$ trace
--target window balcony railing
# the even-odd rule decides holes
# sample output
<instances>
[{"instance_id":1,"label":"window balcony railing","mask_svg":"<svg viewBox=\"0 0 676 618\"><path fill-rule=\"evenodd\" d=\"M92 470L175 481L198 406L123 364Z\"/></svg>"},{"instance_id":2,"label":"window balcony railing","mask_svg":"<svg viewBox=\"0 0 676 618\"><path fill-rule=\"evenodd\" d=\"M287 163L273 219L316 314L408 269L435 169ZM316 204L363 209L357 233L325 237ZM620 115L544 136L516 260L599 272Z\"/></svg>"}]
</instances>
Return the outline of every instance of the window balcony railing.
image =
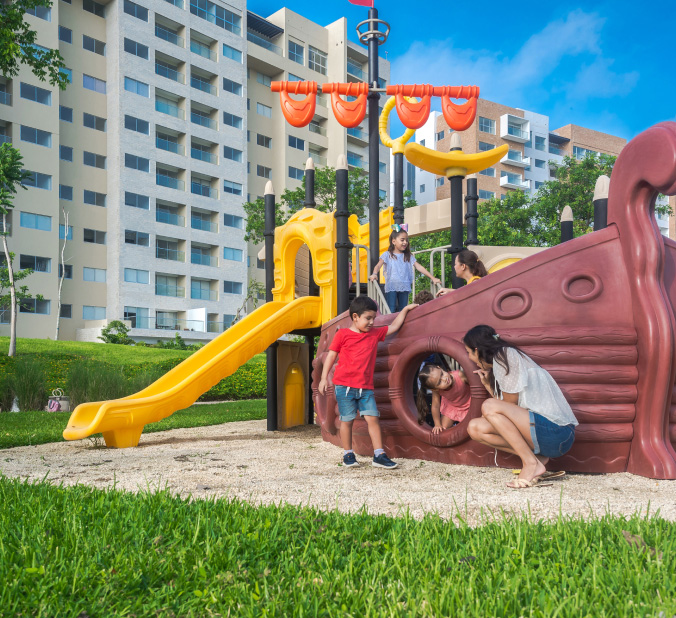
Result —
<instances>
[{"instance_id":1,"label":"window balcony railing","mask_svg":"<svg viewBox=\"0 0 676 618\"><path fill-rule=\"evenodd\" d=\"M218 126L217 121L213 120L209 117L198 114L191 112L191 122L196 124L216 130Z\"/></svg>"},{"instance_id":2,"label":"window balcony railing","mask_svg":"<svg viewBox=\"0 0 676 618\"><path fill-rule=\"evenodd\" d=\"M178 83L185 84L185 75L176 70L177 69L170 68L160 64L155 64L155 73Z\"/></svg>"},{"instance_id":3,"label":"window balcony railing","mask_svg":"<svg viewBox=\"0 0 676 618\"><path fill-rule=\"evenodd\" d=\"M156 173L156 183L157 185L183 191L185 190L185 183L183 180L159 173Z\"/></svg>"},{"instance_id":4,"label":"window balcony railing","mask_svg":"<svg viewBox=\"0 0 676 618\"><path fill-rule=\"evenodd\" d=\"M166 248L160 247L156 247L156 258L163 259L180 262L185 262L185 252L173 249Z\"/></svg>"},{"instance_id":5,"label":"window balcony railing","mask_svg":"<svg viewBox=\"0 0 676 618\"><path fill-rule=\"evenodd\" d=\"M308 125L309 131L324 136L328 135L327 134L326 129L316 124L311 123Z\"/></svg>"},{"instance_id":6,"label":"window balcony railing","mask_svg":"<svg viewBox=\"0 0 676 618\"><path fill-rule=\"evenodd\" d=\"M12 143L12 139L11 136L4 134L0 134L0 145L3 144L8 143Z\"/></svg>"},{"instance_id":7,"label":"window balcony railing","mask_svg":"<svg viewBox=\"0 0 676 618\"><path fill-rule=\"evenodd\" d=\"M221 333L231 326L229 324L224 326L223 322L209 321L207 323L207 332L212 333Z\"/></svg>"},{"instance_id":8,"label":"window balcony railing","mask_svg":"<svg viewBox=\"0 0 676 618\"><path fill-rule=\"evenodd\" d=\"M313 152L309 152L309 155L315 164L320 165L326 166L327 164L327 157L318 154Z\"/></svg>"},{"instance_id":9,"label":"window balcony railing","mask_svg":"<svg viewBox=\"0 0 676 618\"><path fill-rule=\"evenodd\" d=\"M529 132L521 129L520 127L511 124L507 126L508 134L517 137L524 139L529 139Z\"/></svg>"},{"instance_id":10,"label":"window balcony railing","mask_svg":"<svg viewBox=\"0 0 676 618\"><path fill-rule=\"evenodd\" d=\"M213 154L203 150L195 148L191 148L191 158L200 160L214 164L218 164L218 155Z\"/></svg>"},{"instance_id":11,"label":"window balcony railing","mask_svg":"<svg viewBox=\"0 0 676 618\"><path fill-rule=\"evenodd\" d=\"M354 127L356 128L347 128L347 135L363 141L368 141L368 137L365 131L361 129Z\"/></svg>"},{"instance_id":12,"label":"window balcony railing","mask_svg":"<svg viewBox=\"0 0 676 618\"><path fill-rule=\"evenodd\" d=\"M167 2L177 7L178 8L183 9L183 0L164 0Z\"/></svg>"},{"instance_id":13,"label":"window balcony railing","mask_svg":"<svg viewBox=\"0 0 676 618\"><path fill-rule=\"evenodd\" d=\"M191 76L191 87L192 87L201 91L209 94L216 95L216 87L212 85L208 82L200 79L194 76Z\"/></svg>"},{"instance_id":14,"label":"window balcony railing","mask_svg":"<svg viewBox=\"0 0 676 618\"><path fill-rule=\"evenodd\" d=\"M9 92L0 91L0 104L2 104L10 106L12 105L12 96Z\"/></svg>"},{"instance_id":15,"label":"window balcony railing","mask_svg":"<svg viewBox=\"0 0 676 618\"><path fill-rule=\"evenodd\" d=\"M218 232L218 225L202 219L194 217L191 217L191 228L210 232Z\"/></svg>"},{"instance_id":16,"label":"window balcony railing","mask_svg":"<svg viewBox=\"0 0 676 618\"><path fill-rule=\"evenodd\" d=\"M247 33L247 40L272 52L280 56L284 55L282 49L268 40L260 36L249 30Z\"/></svg>"},{"instance_id":17,"label":"window balcony railing","mask_svg":"<svg viewBox=\"0 0 676 618\"><path fill-rule=\"evenodd\" d=\"M185 40L181 37L175 33L161 26L156 24L155 27L155 35L156 37L171 43L182 48L185 47Z\"/></svg>"},{"instance_id":18,"label":"window balcony railing","mask_svg":"<svg viewBox=\"0 0 676 618\"><path fill-rule=\"evenodd\" d=\"M155 293L157 296L161 296L183 298L185 297L185 287L174 286L162 284L155 284Z\"/></svg>"},{"instance_id":19,"label":"window balcony railing","mask_svg":"<svg viewBox=\"0 0 676 618\"><path fill-rule=\"evenodd\" d=\"M501 162L524 168L530 165L530 157L524 157L522 153L519 151L510 150L502 159Z\"/></svg>"},{"instance_id":20,"label":"window balcony railing","mask_svg":"<svg viewBox=\"0 0 676 618\"><path fill-rule=\"evenodd\" d=\"M191 184L191 193L194 194L216 199L218 197L218 193L217 189L213 189L210 187L193 181Z\"/></svg>"},{"instance_id":21,"label":"window balcony railing","mask_svg":"<svg viewBox=\"0 0 676 618\"><path fill-rule=\"evenodd\" d=\"M189 320L167 317L160 317L154 319L155 328L162 330L190 331L199 332L205 332L205 325L204 321L196 320Z\"/></svg>"},{"instance_id":22,"label":"window balcony railing","mask_svg":"<svg viewBox=\"0 0 676 618\"><path fill-rule=\"evenodd\" d=\"M213 61L217 61L217 55L206 46L196 41L190 40L190 49L192 52L205 58L207 58Z\"/></svg>"},{"instance_id":23,"label":"window balcony railing","mask_svg":"<svg viewBox=\"0 0 676 618\"><path fill-rule=\"evenodd\" d=\"M366 77L361 67L355 64L348 61L347 64L347 74L356 77L361 80L366 82Z\"/></svg>"},{"instance_id":24,"label":"window balcony railing","mask_svg":"<svg viewBox=\"0 0 676 618\"><path fill-rule=\"evenodd\" d=\"M191 299L215 301L218 300L218 295L216 291L197 289L191 289Z\"/></svg>"},{"instance_id":25,"label":"window balcony railing","mask_svg":"<svg viewBox=\"0 0 676 618\"><path fill-rule=\"evenodd\" d=\"M348 154L347 157L347 161L348 165L350 165L354 167L364 168L366 164L365 160L361 157L359 157Z\"/></svg>"},{"instance_id":26,"label":"window balcony railing","mask_svg":"<svg viewBox=\"0 0 676 618\"><path fill-rule=\"evenodd\" d=\"M169 212L160 210L156 210L156 221L162 223L183 227L185 227L185 217Z\"/></svg>"},{"instance_id":27,"label":"window balcony railing","mask_svg":"<svg viewBox=\"0 0 676 618\"><path fill-rule=\"evenodd\" d=\"M548 149L550 154L558 155L559 156L563 156L565 155L565 151L550 144Z\"/></svg>"},{"instance_id":28,"label":"window balcony railing","mask_svg":"<svg viewBox=\"0 0 676 618\"><path fill-rule=\"evenodd\" d=\"M185 111L176 106L162 101L155 101L155 107L156 111L181 119L185 119Z\"/></svg>"},{"instance_id":29,"label":"window balcony railing","mask_svg":"<svg viewBox=\"0 0 676 618\"><path fill-rule=\"evenodd\" d=\"M195 264L218 267L218 258L210 256L205 254L199 253L191 253L191 263Z\"/></svg>"},{"instance_id":30,"label":"window balcony railing","mask_svg":"<svg viewBox=\"0 0 676 618\"><path fill-rule=\"evenodd\" d=\"M164 138L156 137L156 147L163 150L181 155L184 155L185 151L184 147L176 142L165 139Z\"/></svg>"}]
</instances>

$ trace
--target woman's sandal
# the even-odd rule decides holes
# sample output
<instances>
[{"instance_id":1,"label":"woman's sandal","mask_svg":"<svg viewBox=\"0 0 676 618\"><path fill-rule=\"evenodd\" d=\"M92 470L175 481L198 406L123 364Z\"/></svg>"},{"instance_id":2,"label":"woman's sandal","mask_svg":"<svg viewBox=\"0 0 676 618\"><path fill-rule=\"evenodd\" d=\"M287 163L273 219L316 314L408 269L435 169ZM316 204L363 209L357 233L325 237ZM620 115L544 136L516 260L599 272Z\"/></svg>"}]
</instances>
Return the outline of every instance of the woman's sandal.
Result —
<instances>
[{"instance_id":1,"label":"woman's sandal","mask_svg":"<svg viewBox=\"0 0 676 618\"><path fill-rule=\"evenodd\" d=\"M537 487L548 487L554 485L551 483L544 483L540 482L543 477L539 476L529 481L525 479L518 478L511 481L506 484L508 488L515 489L523 489Z\"/></svg>"}]
</instances>

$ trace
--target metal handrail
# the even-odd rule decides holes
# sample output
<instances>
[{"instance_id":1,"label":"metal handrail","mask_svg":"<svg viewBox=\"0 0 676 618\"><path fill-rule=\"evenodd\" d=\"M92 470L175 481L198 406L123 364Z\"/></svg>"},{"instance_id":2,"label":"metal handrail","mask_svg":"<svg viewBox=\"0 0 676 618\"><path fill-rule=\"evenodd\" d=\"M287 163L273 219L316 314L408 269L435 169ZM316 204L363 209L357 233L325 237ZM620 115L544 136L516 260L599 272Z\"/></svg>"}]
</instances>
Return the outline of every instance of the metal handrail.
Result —
<instances>
[{"instance_id":1,"label":"metal handrail","mask_svg":"<svg viewBox=\"0 0 676 618\"><path fill-rule=\"evenodd\" d=\"M441 270L441 284L440 286L431 281L430 283L435 297L440 289L446 287L445 266L445 261L443 257L447 249L453 245L446 245L444 246L436 247L429 249L425 249L413 252L411 253L414 255L430 252L430 272L434 275L434 257L438 252L441 256L440 260ZM412 294L414 298L416 294L415 282L417 278L414 276L413 281Z\"/></svg>"},{"instance_id":2,"label":"metal handrail","mask_svg":"<svg viewBox=\"0 0 676 618\"><path fill-rule=\"evenodd\" d=\"M371 264L369 248L363 245L353 244L356 252L356 296L359 296L361 291L360 284L360 264L359 249L366 251L367 261L367 286L368 294L376 303L381 314L385 315L392 313L377 280L372 282L368 277L371 272Z\"/></svg>"}]
</instances>

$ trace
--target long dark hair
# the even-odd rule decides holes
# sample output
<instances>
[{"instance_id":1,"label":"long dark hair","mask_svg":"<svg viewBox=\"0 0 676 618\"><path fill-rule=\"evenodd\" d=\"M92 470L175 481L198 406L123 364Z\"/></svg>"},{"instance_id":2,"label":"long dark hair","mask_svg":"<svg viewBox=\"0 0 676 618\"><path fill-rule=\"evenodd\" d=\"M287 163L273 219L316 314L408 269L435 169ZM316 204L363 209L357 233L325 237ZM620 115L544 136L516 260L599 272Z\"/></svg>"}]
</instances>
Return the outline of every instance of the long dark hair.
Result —
<instances>
[{"instance_id":1,"label":"long dark hair","mask_svg":"<svg viewBox=\"0 0 676 618\"><path fill-rule=\"evenodd\" d=\"M393 230L389 237L389 244L388 251L390 256L394 256L394 241L401 233L408 235L408 233L404 230L397 231ZM410 241L406 247L403 253L405 262L410 262L411 255L410 248Z\"/></svg>"},{"instance_id":2,"label":"long dark hair","mask_svg":"<svg viewBox=\"0 0 676 618\"><path fill-rule=\"evenodd\" d=\"M476 253L468 249L462 249L456 256L456 258L460 264L466 265L473 276L484 277L488 274L483 262L481 261Z\"/></svg>"},{"instance_id":3,"label":"long dark hair","mask_svg":"<svg viewBox=\"0 0 676 618\"><path fill-rule=\"evenodd\" d=\"M428 382L432 369L438 369L443 371L443 368L438 365L432 364L426 364L417 375L420 382L420 386L416 398L416 406L418 413L418 424L422 426L430 410L425 395L425 391L430 388Z\"/></svg>"},{"instance_id":4,"label":"long dark hair","mask_svg":"<svg viewBox=\"0 0 676 618\"><path fill-rule=\"evenodd\" d=\"M507 349L510 348L514 349L523 356L527 355L518 347L512 343L502 338L491 326L485 325L477 325L468 331L463 338L463 343L469 348L477 351L478 359L492 365L496 361L506 369L505 373L509 374L510 369L507 357Z\"/></svg>"}]
</instances>

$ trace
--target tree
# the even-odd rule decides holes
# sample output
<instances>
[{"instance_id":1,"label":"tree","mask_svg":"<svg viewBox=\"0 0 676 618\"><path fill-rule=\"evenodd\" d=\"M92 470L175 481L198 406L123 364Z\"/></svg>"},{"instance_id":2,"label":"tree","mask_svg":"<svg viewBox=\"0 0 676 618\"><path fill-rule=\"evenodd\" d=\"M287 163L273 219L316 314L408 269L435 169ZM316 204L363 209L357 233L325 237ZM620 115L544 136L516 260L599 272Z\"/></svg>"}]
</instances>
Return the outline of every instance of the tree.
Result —
<instances>
[{"instance_id":1,"label":"tree","mask_svg":"<svg viewBox=\"0 0 676 618\"><path fill-rule=\"evenodd\" d=\"M245 311L248 302L251 301L253 305L253 311L257 308L261 295L265 294L265 285L256 279L250 279L249 281L247 293L241 305L237 310L234 318L228 326L224 325L226 328L233 325L241 319L241 313Z\"/></svg>"},{"instance_id":2,"label":"tree","mask_svg":"<svg viewBox=\"0 0 676 618\"><path fill-rule=\"evenodd\" d=\"M68 241L69 225L69 214L63 206L62 208L62 212L64 220L64 235L61 246L59 268L59 281L57 297L56 322L55 335L55 341L59 340L60 317L62 302L61 303L63 282L64 282L66 271L65 249Z\"/></svg>"},{"instance_id":3,"label":"tree","mask_svg":"<svg viewBox=\"0 0 676 618\"><path fill-rule=\"evenodd\" d=\"M106 343L124 345L132 345L136 342L132 339L128 335L130 329L120 320L114 320L101 330L101 334L98 338Z\"/></svg>"},{"instance_id":4,"label":"tree","mask_svg":"<svg viewBox=\"0 0 676 618\"><path fill-rule=\"evenodd\" d=\"M479 244L487 246L543 246L539 237L538 218L535 212L536 208L523 191L513 191L506 194L504 199L495 198L479 203L477 224Z\"/></svg>"},{"instance_id":5,"label":"tree","mask_svg":"<svg viewBox=\"0 0 676 618\"><path fill-rule=\"evenodd\" d=\"M25 20L25 16L28 11L35 11L41 8L49 9L53 3L49 0L11 0L13 1L0 4L0 73L3 77L12 78L18 76L21 64L29 66L34 75L42 81L47 81L52 85L64 90L69 82L68 76L62 70L66 66L58 50L44 48L36 44L37 33Z\"/></svg>"}]
</instances>

